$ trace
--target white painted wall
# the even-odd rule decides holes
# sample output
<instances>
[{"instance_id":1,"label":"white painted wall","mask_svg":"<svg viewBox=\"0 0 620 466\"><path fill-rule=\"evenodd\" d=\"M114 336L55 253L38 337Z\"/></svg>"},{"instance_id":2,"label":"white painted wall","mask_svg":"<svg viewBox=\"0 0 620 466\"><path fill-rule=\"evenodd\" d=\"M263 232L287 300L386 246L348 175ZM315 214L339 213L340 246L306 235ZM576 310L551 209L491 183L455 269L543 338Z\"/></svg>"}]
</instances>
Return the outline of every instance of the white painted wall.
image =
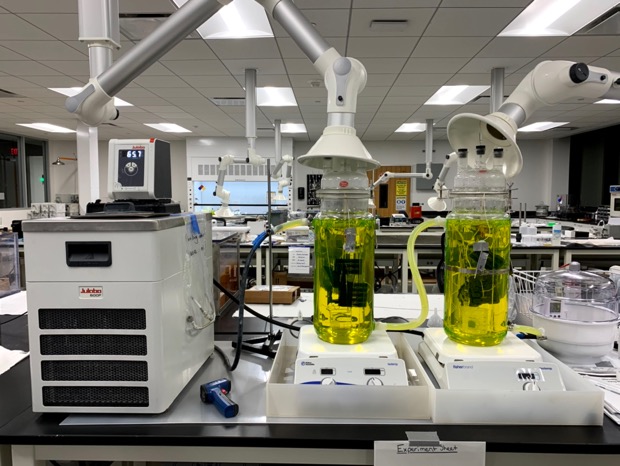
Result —
<instances>
[{"instance_id":1,"label":"white painted wall","mask_svg":"<svg viewBox=\"0 0 620 466\"><path fill-rule=\"evenodd\" d=\"M513 209L518 209L520 204L527 204L529 210L534 210L536 205L542 202L555 209L555 197L568 191L569 138L553 140L527 140L519 142L524 160L523 170L514 180ZM172 189L173 199L181 204L182 210L187 211L187 177L192 175L192 164L201 159L212 160L228 152L240 157L246 155L247 143L246 138L187 138L187 141L171 141L172 177ZM413 165L424 162L424 141L405 142L401 141L372 141L364 143L374 158L385 165ZM57 193L76 193L76 163L68 161L64 166L49 166L50 192L53 200ZM295 163L293 174L293 208L305 210L305 201L297 201L297 187L306 185L306 174L320 172ZM107 140L99 143L99 162L101 199L107 202ZM49 141L50 163L59 156L74 157L76 152L76 144L72 141ZM311 143L295 143L289 138L282 138L282 154L292 153L296 158L309 150ZM435 141L434 146L433 163L442 163L446 155L451 149L447 141ZM260 137L257 141L257 154L273 157L274 152L273 139ZM425 211L428 197L432 196L432 191L418 191L414 189L410 197L410 202L421 202ZM455 170L447 176L447 185L451 186Z\"/></svg>"},{"instance_id":2,"label":"white painted wall","mask_svg":"<svg viewBox=\"0 0 620 466\"><path fill-rule=\"evenodd\" d=\"M512 180L514 192L513 209L519 209L519 203L527 205L529 210L535 210L535 205L541 202L553 206L556 194L568 192L569 139L555 140L527 140L519 142L523 157L523 170ZM371 141L364 144L375 159L383 165L411 165L414 171L416 164L425 162L425 141ZM296 186L306 186L306 174L322 172L295 163L293 182L296 195ZM443 163L446 154L452 151L447 141L434 141L433 163ZM434 195L432 191L415 191L415 180L412 180L412 190L409 203L418 202L422 204L424 210L429 210L426 205L428 198ZM295 143L294 148L295 159L308 151L313 143ZM452 169L446 179L447 186L451 187L456 169ZM293 205L295 209L305 209L305 201L297 201L296 196Z\"/></svg>"},{"instance_id":3,"label":"white painted wall","mask_svg":"<svg viewBox=\"0 0 620 466\"><path fill-rule=\"evenodd\" d=\"M76 141L49 141L49 175L51 200L55 200L55 195L61 193L66 194L77 193L77 162L65 161L65 166L55 166L50 164L59 156L68 157L76 157ZM187 211L186 180L186 158L185 141L171 141L171 161L172 195L174 201L179 202L183 211ZM99 141L99 175L100 199L104 202L110 201L107 194L108 168L108 141Z\"/></svg>"}]
</instances>

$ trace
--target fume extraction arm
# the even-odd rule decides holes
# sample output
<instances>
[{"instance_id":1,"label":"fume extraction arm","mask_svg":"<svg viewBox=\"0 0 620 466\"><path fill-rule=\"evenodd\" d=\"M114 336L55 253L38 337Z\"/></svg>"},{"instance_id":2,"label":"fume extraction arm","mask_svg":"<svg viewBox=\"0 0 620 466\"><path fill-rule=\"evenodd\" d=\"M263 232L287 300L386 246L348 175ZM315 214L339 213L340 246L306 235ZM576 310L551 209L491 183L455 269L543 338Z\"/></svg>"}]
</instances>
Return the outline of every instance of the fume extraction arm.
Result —
<instances>
[{"instance_id":1,"label":"fume extraction arm","mask_svg":"<svg viewBox=\"0 0 620 466\"><path fill-rule=\"evenodd\" d=\"M538 109L576 98L593 99L597 98L620 99L620 73L582 63L558 60L541 62L527 75L497 111L485 116L469 113L465 113L454 116L448 124L447 133L450 144L453 149L468 149L469 164L473 167L476 145L482 145L491 148L502 148L504 156L504 176L509 180L520 173L523 162L521 152L516 142L517 131ZM429 199L429 205L436 210L445 210L446 206L444 201L445 179L449 169L456 161L456 153L449 154L434 187L439 196Z\"/></svg>"},{"instance_id":2,"label":"fume extraction arm","mask_svg":"<svg viewBox=\"0 0 620 466\"><path fill-rule=\"evenodd\" d=\"M357 136L354 127L357 95L366 85L366 72L359 60L343 57L322 38L291 0L258 0L268 13L279 22L310 60L324 79L328 91L327 124L322 136L306 155L299 158L300 163L323 168L323 159L334 157L354 160L369 169L376 168L380 164L370 156ZM137 44L97 77L91 79L78 94L67 99L65 105L68 111L74 114L87 125L96 126L117 118L119 113L114 106L112 98L149 67L195 29L214 15L232 0L190 0L174 13L152 33Z\"/></svg>"}]
</instances>

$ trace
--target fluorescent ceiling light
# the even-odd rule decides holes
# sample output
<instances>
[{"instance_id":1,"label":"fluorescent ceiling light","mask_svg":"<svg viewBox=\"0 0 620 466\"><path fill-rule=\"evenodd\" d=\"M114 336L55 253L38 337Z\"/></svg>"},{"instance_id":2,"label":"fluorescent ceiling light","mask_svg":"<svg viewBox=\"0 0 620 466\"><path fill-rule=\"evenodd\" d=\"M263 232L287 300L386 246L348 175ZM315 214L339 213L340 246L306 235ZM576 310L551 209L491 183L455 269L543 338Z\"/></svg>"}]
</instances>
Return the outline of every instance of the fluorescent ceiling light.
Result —
<instances>
[{"instance_id":1,"label":"fluorescent ceiling light","mask_svg":"<svg viewBox=\"0 0 620 466\"><path fill-rule=\"evenodd\" d=\"M220 11L196 29L203 39L228 39L274 37L264 8L254 0L235 0L218 10ZM177 7L181 7L188 0L173 0Z\"/></svg>"},{"instance_id":2,"label":"fluorescent ceiling light","mask_svg":"<svg viewBox=\"0 0 620 466\"><path fill-rule=\"evenodd\" d=\"M403 123L399 128L394 131L397 132L410 133L417 132L422 132L426 130L426 124L424 123Z\"/></svg>"},{"instance_id":3,"label":"fluorescent ceiling light","mask_svg":"<svg viewBox=\"0 0 620 466\"><path fill-rule=\"evenodd\" d=\"M610 99L604 99L594 102L596 104L620 104L620 100Z\"/></svg>"},{"instance_id":4,"label":"fluorescent ceiling light","mask_svg":"<svg viewBox=\"0 0 620 466\"><path fill-rule=\"evenodd\" d=\"M191 131L176 124L172 123L167 123L151 124L145 123L145 125L155 129L163 132L176 133L191 133Z\"/></svg>"},{"instance_id":5,"label":"fluorescent ceiling light","mask_svg":"<svg viewBox=\"0 0 620 466\"><path fill-rule=\"evenodd\" d=\"M498 35L507 37L524 36L570 36L610 9L617 5L618 0L535 0Z\"/></svg>"},{"instance_id":6,"label":"fluorescent ceiling light","mask_svg":"<svg viewBox=\"0 0 620 466\"><path fill-rule=\"evenodd\" d=\"M282 123L280 129L281 129L281 133L305 133L307 132L306 128L304 124L290 123Z\"/></svg>"},{"instance_id":7,"label":"fluorescent ceiling light","mask_svg":"<svg viewBox=\"0 0 620 466\"><path fill-rule=\"evenodd\" d=\"M555 128L561 126L568 124L568 122L536 122L518 129L519 132L540 132Z\"/></svg>"},{"instance_id":8,"label":"fluorescent ceiling light","mask_svg":"<svg viewBox=\"0 0 620 466\"><path fill-rule=\"evenodd\" d=\"M45 123L26 123L22 124L16 124L16 125L30 128L35 129L42 131L56 133L74 133L77 131L63 127L51 124Z\"/></svg>"},{"instance_id":9,"label":"fluorescent ceiling light","mask_svg":"<svg viewBox=\"0 0 620 466\"><path fill-rule=\"evenodd\" d=\"M424 105L462 105L467 103L491 87L489 86L482 86L457 85L453 86L442 86L430 99L426 101Z\"/></svg>"},{"instance_id":10,"label":"fluorescent ceiling light","mask_svg":"<svg viewBox=\"0 0 620 466\"><path fill-rule=\"evenodd\" d=\"M297 106L297 103L292 88L278 87L260 87L256 89L257 97L257 106L272 106L276 107Z\"/></svg>"},{"instance_id":11,"label":"fluorescent ceiling light","mask_svg":"<svg viewBox=\"0 0 620 466\"><path fill-rule=\"evenodd\" d=\"M69 88L47 88L50 90L70 97L78 94L82 89L81 87L71 87ZM114 104L116 107L129 106L133 106L133 104L127 102L119 98L114 97Z\"/></svg>"}]
</instances>

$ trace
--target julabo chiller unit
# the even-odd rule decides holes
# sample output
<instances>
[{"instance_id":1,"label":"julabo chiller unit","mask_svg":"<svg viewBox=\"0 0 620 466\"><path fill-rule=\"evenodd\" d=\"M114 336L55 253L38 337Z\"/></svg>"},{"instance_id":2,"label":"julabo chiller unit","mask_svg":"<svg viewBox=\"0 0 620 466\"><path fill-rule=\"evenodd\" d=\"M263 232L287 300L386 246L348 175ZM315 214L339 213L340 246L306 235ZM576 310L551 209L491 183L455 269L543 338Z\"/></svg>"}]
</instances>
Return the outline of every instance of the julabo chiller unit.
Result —
<instances>
[{"instance_id":1,"label":"julabo chiller unit","mask_svg":"<svg viewBox=\"0 0 620 466\"><path fill-rule=\"evenodd\" d=\"M23 222L27 279L28 309L33 407L34 412L113 413L160 413L165 411L212 353L214 346L213 324L215 317L212 281L212 246L210 217L202 213L146 218L112 218L46 219Z\"/></svg>"}]
</instances>

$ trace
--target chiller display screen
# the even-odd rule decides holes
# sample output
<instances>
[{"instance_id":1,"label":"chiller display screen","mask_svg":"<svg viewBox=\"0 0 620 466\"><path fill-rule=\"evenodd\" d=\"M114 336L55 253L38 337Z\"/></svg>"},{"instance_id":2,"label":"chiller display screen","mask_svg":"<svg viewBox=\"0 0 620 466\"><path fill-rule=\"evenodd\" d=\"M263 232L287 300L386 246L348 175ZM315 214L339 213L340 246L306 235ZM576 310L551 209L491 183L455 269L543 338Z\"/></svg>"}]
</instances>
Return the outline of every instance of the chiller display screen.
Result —
<instances>
[{"instance_id":1,"label":"chiller display screen","mask_svg":"<svg viewBox=\"0 0 620 466\"><path fill-rule=\"evenodd\" d=\"M122 158L135 159L142 159L144 156L145 150L143 149L135 150L137 149L128 150L122 149L124 150L119 150L119 154Z\"/></svg>"}]
</instances>

